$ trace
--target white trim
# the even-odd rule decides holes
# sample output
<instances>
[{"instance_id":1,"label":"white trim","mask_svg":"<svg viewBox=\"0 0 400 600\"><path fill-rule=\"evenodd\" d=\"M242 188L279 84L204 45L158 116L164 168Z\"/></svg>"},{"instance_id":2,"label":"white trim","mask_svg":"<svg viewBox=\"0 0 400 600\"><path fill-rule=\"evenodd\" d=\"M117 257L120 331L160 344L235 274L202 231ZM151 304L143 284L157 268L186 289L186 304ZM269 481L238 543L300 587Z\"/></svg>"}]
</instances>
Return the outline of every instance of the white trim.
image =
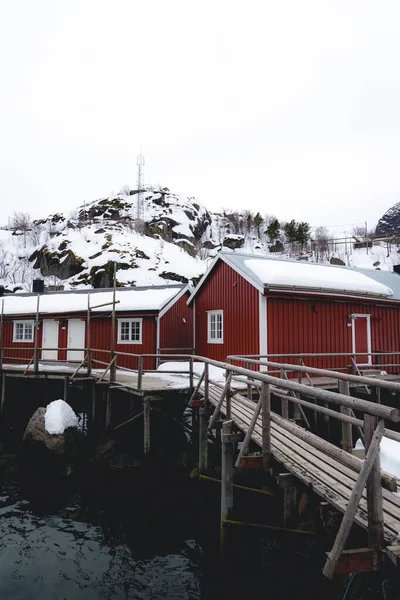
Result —
<instances>
[{"instance_id":1,"label":"white trim","mask_svg":"<svg viewBox=\"0 0 400 600\"><path fill-rule=\"evenodd\" d=\"M260 292L264 291L264 285L259 285L246 274L240 270L237 269L236 265L231 264L228 257L221 253L216 256L203 276L188 299L187 304L189 305L196 295L206 280L213 269L216 263L220 260L224 261L228 266Z\"/></svg>"},{"instance_id":2,"label":"white trim","mask_svg":"<svg viewBox=\"0 0 400 600\"><path fill-rule=\"evenodd\" d=\"M160 319L186 292L190 291L191 287L189 284L180 289L180 291L163 306L158 315Z\"/></svg>"},{"instance_id":3,"label":"white trim","mask_svg":"<svg viewBox=\"0 0 400 600\"><path fill-rule=\"evenodd\" d=\"M352 350L353 354L357 354L355 336L356 318L363 318L367 319L367 350L366 354L368 357L368 362L364 363L358 363L356 359L361 357L354 356L355 360L357 366L372 366L372 358L371 351L372 353L371 332L371 314L359 313L354 313L350 315L352 320Z\"/></svg>"},{"instance_id":4,"label":"white trim","mask_svg":"<svg viewBox=\"0 0 400 600\"><path fill-rule=\"evenodd\" d=\"M160 352L160 317L158 316L159 317L155 317L156 323L156 354L159 354ZM158 358L160 357L156 357L156 368L158 368L160 359Z\"/></svg>"},{"instance_id":5,"label":"white trim","mask_svg":"<svg viewBox=\"0 0 400 600\"><path fill-rule=\"evenodd\" d=\"M212 344L223 344L224 342L224 312L221 308L220 310L213 310L207 311L207 343ZM211 329L210 324L211 320L210 317L214 315L220 315L221 317L221 338L213 339L210 336L210 331Z\"/></svg>"},{"instance_id":6,"label":"white trim","mask_svg":"<svg viewBox=\"0 0 400 600\"><path fill-rule=\"evenodd\" d=\"M192 346L194 354L196 354L196 299L194 299L193 302L193 341Z\"/></svg>"},{"instance_id":7,"label":"white trim","mask_svg":"<svg viewBox=\"0 0 400 600\"><path fill-rule=\"evenodd\" d=\"M138 345L142 344L143 326L143 319L141 318L118 318L118 328L117 343L122 345L125 344L134 344ZM140 339L138 340L121 340L121 323L123 322L128 322L130 323L135 322L139 322L140 324Z\"/></svg>"},{"instance_id":8,"label":"white trim","mask_svg":"<svg viewBox=\"0 0 400 600\"><path fill-rule=\"evenodd\" d=\"M259 355L268 355L267 327L267 297L259 291ZM268 371L268 367L265 365L260 365L260 371L264 372Z\"/></svg>"},{"instance_id":9,"label":"white trim","mask_svg":"<svg viewBox=\"0 0 400 600\"><path fill-rule=\"evenodd\" d=\"M13 343L33 343L34 339L34 335L35 321L31 319L29 320L23 319L13 320ZM23 334L25 337L25 326L29 324L31 325L32 334L30 339L22 338L24 339L16 339L16 327L17 323L22 323L23 325Z\"/></svg>"}]
</instances>

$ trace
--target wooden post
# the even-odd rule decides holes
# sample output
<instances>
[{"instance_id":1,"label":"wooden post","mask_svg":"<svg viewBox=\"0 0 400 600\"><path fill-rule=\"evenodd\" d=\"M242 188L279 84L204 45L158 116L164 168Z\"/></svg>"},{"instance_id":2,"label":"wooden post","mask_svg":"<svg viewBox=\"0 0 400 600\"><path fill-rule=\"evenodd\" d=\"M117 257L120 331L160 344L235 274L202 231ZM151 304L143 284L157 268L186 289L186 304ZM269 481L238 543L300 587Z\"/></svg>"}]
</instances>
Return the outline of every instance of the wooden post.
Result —
<instances>
[{"instance_id":1,"label":"wooden post","mask_svg":"<svg viewBox=\"0 0 400 600\"><path fill-rule=\"evenodd\" d=\"M110 385L106 385L106 429L107 433L110 430L111 426L111 408L112 410L111 403L111 390L109 386Z\"/></svg>"},{"instance_id":2,"label":"wooden post","mask_svg":"<svg viewBox=\"0 0 400 600\"><path fill-rule=\"evenodd\" d=\"M142 390L143 372L143 357L141 354L138 359L138 379L137 384L139 392L140 391Z\"/></svg>"},{"instance_id":3,"label":"wooden post","mask_svg":"<svg viewBox=\"0 0 400 600\"><path fill-rule=\"evenodd\" d=\"M261 396L256 406L249 426L246 432L246 434L237 458L235 465L238 468L240 468L242 458L248 450L252 435L253 434L255 425L259 417L260 412L263 406L263 399Z\"/></svg>"},{"instance_id":4,"label":"wooden post","mask_svg":"<svg viewBox=\"0 0 400 600\"><path fill-rule=\"evenodd\" d=\"M209 365L206 361L204 364L204 401L205 407L207 407L209 403Z\"/></svg>"},{"instance_id":5,"label":"wooden post","mask_svg":"<svg viewBox=\"0 0 400 600\"><path fill-rule=\"evenodd\" d=\"M115 381L116 377L116 360L112 360L115 358L115 346L116 324L116 262L114 262L113 279L113 295L112 306L111 329L110 352L110 361L112 361L110 368L110 382Z\"/></svg>"},{"instance_id":6,"label":"wooden post","mask_svg":"<svg viewBox=\"0 0 400 600\"><path fill-rule=\"evenodd\" d=\"M247 379L248 383L247 384L247 395L248 399L252 400L252 386L249 377ZM249 363L247 363L246 368L249 370L251 370L251 364Z\"/></svg>"},{"instance_id":7,"label":"wooden post","mask_svg":"<svg viewBox=\"0 0 400 600\"><path fill-rule=\"evenodd\" d=\"M86 332L87 355L87 375L90 376L91 374L92 367L91 344L91 333L90 328L91 330L90 308L90 294L88 291L87 319Z\"/></svg>"},{"instance_id":8,"label":"wooden post","mask_svg":"<svg viewBox=\"0 0 400 600\"><path fill-rule=\"evenodd\" d=\"M297 511L297 489L295 485L295 481L294 476L289 473L279 474L278 480L278 484L283 488L284 500L284 528L289 528L293 527L293 525Z\"/></svg>"},{"instance_id":9,"label":"wooden post","mask_svg":"<svg viewBox=\"0 0 400 600\"><path fill-rule=\"evenodd\" d=\"M37 305L35 322L34 329L34 372L37 373L38 371L38 365L39 361L38 352L38 339L39 317L39 310L40 298L40 294L38 294L37 297Z\"/></svg>"},{"instance_id":10,"label":"wooden post","mask_svg":"<svg viewBox=\"0 0 400 600\"><path fill-rule=\"evenodd\" d=\"M92 428L93 428L95 420L96 410L96 385L93 379L92 381L92 405L91 424Z\"/></svg>"},{"instance_id":11,"label":"wooden post","mask_svg":"<svg viewBox=\"0 0 400 600\"><path fill-rule=\"evenodd\" d=\"M225 395L226 401L226 420L230 420L231 418L231 399L232 395L231 390L231 386L232 372L230 372L230 374L227 370L225 374L226 380L226 397Z\"/></svg>"},{"instance_id":12,"label":"wooden post","mask_svg":"<svg viewBox=\"0 0 400 600\"><path fill-rule=\"evenodd\" d=\"M375 386L376 400L379 405L380 403L381 405L381 389L378 385L376 388Z\"/></svg>"},{"instance_id":13,"label":"wooden post","mask_svg":"<svg viewBox=\"0 0 400 600\"><path fill-rule=\"evenodd\" d=\"M189 393L192 394L193 392L194 386L194 382L193 363L193 357L191 356L189 360L189 389L190 387Z\"/></svg>"},{"instance_id":14,"label":"wooden post","mask_svg":"<svg viewBox=\"0 0 400 600\"><path fill-rule=\"evenodd\" d=\"M64 379L63 394L63 398L65 402L68 402L68 387L69 381L68 377L65 377Z\"/></svg>"},{"instance_id":15,"label":"wooden post","mask_svg":"<svg viewBox=\"0 0 400 600\"><path fill-rule=\"evenodd\" d=\"M282 396L281 401L281 409L282 417L285 419L289 419L289 406L287 398L286 398ZM282 379L286 379L286 374L284 369L281 369L280 373Z\"/></svg>"},{"instance_id":16,"label":"wooden post","mask_svg":"<svg viewBox=\"0 0 400 600\"><path fill-rule=\"evenodd\" d=\"M367 496L368 518L368 531L369 547L375 550L381 549L384 545L383 515L382 500L381 472L380 469L380 453L378 449L371 471L367 480ZM364 441L366 454L368 451L373 437L374 431L378 424L378 418L367 414L364 414L364 433L365 439Z\"/></svg>"},{"instance_id":17,"label":"wooden post","mask_svg":"<svg viewBox=\"0 0 400 600\"><path fill-rule=\"evenodd\" d=\"M143 401L144 419L144 455L149 456L151 449L150 426L150 403L148 397L144 397Z\"/></svg>"},{"instance_id":18,"label":"wooden post","mask_svg":"<svg viewBox=\"0 0 400 600\"><path fill-rule=\"evenodd\" d=\"M233 421L225 421L222 426L222 447L221 492L221 525L220 530L221 534L220 541L220 545L221 555L224 551L224 521L228 519L233 508L233 459L234 445L232 440L233 426Z\"/></svg>"},{"instance_id":19,"label":"wooden post","mask_svg":"<svg viewBox=\"0 0 400 600\"><path fill-rule=\"evenodd\" d=\"M208 468L208 426L207 411L204 407L200 407L199 410L199 475L206 473Z\"/></svg>"},{"instance_id":20,"label":"wooden post","mask_svg":"<svg viewBox=\"0 0 400 600\"><path fill-rule=\"evenodd\" d=\"M271 399L270 384L265 383L263 382L261 386L261 392L260 397L262 404L262 444L263 466L264 470L268 468L270 464L271 454Z\"/></svg>"},{"instance_id":21,"label":"wooden post","mask_svg":"<svg viewBox=\"0 0 400 600\"><path fill-rule=\"evenodd\" d=\"M336 566L343 551L349 534L354 521L355 516L362 494L363 490L379 452L379 446L383 435L384 425L384 421L380 420L374 432L368 449L366 458L363 462L361 470L355 485L353 488L348 504L332 549L324 566L323 573L326 577L332 578L335 572ZM369 511L369 503L368 505L368 513Z\"/></svg>"},{"instance_id":22,"label":"wooden post","mask_svg":"<svg viewBox=\"0 0 400 600\"><path fill-rule=\"evenodd\" d=\"M342 449L347 452L352 453L353 446L352 425L344 421L341 422L342 439L341 441ZM339 393L350 396L350 386L348 381L338 380L338 389ZM340 406L340 412L345 415L352 416L352 411L348 407Z\"/></svg>"},{"instance_id":23,"label":"wooden post","mask_svg":"<svg viewBox=\"0 0 400 600\"><path fill-rule=\"evenodd\" d=\"M2 380L1 397L0 412L0 416L2 416L4 408L5 401L6 387L6 376L4 372L2 375Z\"/></svg>"}]
</instances>

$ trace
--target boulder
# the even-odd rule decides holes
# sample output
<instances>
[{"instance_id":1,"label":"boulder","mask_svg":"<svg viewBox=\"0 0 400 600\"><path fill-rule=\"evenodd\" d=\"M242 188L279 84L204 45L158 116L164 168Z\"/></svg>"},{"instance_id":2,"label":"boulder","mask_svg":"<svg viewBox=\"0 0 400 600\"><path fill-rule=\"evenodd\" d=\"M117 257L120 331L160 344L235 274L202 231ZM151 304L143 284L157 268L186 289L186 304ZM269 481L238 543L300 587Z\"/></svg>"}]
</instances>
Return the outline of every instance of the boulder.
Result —
<instances>
[{"instance_id":1,"label":"boulder","mask_svg":"<svg viewBox=\"0 0 400 600\"><path fill-rule=\"evenodd\" d=\"M339 258L335 257L331 257L329 262L333 265L346 266L346 263L342 260Z\"/></svg>"},{"instance_id":2,"label":"boulder","mask_svg":"<svg viewBox=\"0 0 400 600\"><path fill-rule=\"evenodd\" d=\"M49 433L46 427L45 422L46 408L40 407L35 412L29 421L24 434L22 442L22 451L32 456L36 447L41 447L41 449L57 455L64 456L69 459L78 457L82 448L82 433L75 427L68 427L61 433Z\"/></svg>"},{"instance_id":3,"label":"boulder","mask_svg":"<svg viewBox=\"0 0 400 600\"><path fill-rule=\"evenodd\" d=\"M236 235L232 234L224 237L222 245L231 249L238 249L243 247L245 242L244 236L240 235Z\"/></svg>"}]
</instances>

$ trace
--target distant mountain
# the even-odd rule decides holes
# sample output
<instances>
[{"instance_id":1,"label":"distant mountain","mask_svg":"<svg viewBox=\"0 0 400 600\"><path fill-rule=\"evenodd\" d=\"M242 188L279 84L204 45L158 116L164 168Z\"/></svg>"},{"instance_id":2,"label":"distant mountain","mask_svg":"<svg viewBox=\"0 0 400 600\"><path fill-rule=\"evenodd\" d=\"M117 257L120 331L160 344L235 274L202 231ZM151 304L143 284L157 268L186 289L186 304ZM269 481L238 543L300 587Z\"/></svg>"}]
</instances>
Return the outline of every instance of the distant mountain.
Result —
<instances>
[{"instance_id":1,"label":"distant mountain","mask_svg":"<svg viewBox=\"0 0 400 600\"><path fill-rule=\"evenodd\" d=\"M400 232L400 202L398 202L385 213L379 220L376 229L376 235L399 234Z\"/></svg>"}]
</instances>

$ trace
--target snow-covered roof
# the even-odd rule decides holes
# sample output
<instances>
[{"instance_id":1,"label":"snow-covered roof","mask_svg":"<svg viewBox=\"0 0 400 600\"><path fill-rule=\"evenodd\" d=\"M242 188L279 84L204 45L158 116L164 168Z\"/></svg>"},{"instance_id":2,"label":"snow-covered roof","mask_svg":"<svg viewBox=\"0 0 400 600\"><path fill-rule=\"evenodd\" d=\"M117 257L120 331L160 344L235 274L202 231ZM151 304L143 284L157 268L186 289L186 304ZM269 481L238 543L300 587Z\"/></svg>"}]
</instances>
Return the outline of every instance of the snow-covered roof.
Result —
<instances>
[{"instance_id":1,"label":"snow-covered roof","mask_svg":"<svg viewBox=\"0 0 400 600\"><path fill-rule=\"evenodd\" d=\"M90 305L92 313L110 312L112 309L113 289L92 289L88 291L84 290L57 292L46 292L39 295L39 314L61 314L75 312L86 312L88 307L88 293L90 297ZM139 288L117 288L116 293L116 312L159 311L166 305L172 301L186 286L174 286L153 287ZM38 294L26 294L14 294L6 295L1 299L4 303L4 315L36 314ZM109 303L107 307L103 305Z\"/></svg>"},{"instance_id":2,"label":"snow-covered roof","mask_svg":"<svg viewBox=\"0 0 400 600\"><path fill-rule=\"evenodd\" d=\"M272 258L260 255L231 252L220 252L200 282L188 302L190 302L206 279L217 261L221 259L241 275L261 292L272 290L296 290L316 293L335 294L400 300L400 276L393 272L375 271L371 269L360 269L331 265L325 265L303 261Z\"/></svg>"}]
</instances>

